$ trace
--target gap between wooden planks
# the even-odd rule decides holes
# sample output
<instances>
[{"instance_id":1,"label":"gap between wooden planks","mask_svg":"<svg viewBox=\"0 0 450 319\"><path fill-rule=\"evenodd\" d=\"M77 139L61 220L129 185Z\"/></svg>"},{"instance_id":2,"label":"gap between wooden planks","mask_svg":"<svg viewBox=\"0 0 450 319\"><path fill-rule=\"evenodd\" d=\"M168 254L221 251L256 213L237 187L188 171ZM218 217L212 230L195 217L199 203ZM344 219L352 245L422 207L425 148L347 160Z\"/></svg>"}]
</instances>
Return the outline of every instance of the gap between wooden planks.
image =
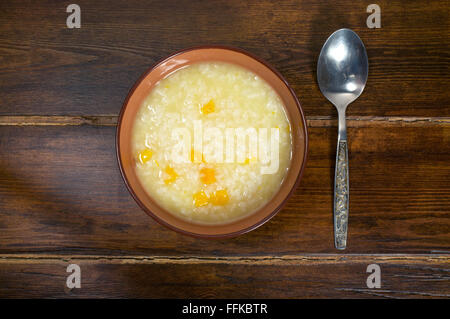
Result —
<instances>
[{"instance_id":1,"label":"gap between wooden planks","mask_svg":"<svg viewBox=\"0 0 450 319\"><path fill-rule=\"evenodd\" d=\"M439 264L442 266L450 266L450 254L444 254L439 254L315 254L272 256L234 256L228 257L204 256L119 256L97 255L68 255L46 254L0 254L0 264L25 263L29 263L36 264L54 262L82 261L87 263L92 262L100 262L108 264L164 264L168 263L175 264L233 264L262 265L294 265L333 264L338 263L342 264L365 263L369 262L374 263L403 264L428 263Z\"/></svg>"},{"instance_id":2,"label":"gap between wooden planks","mask_svg":"<svg viewBox=\"0 0 450 319\"><path fill-rule=\"evenodd\" d=\"M5 115L0 117L0 126L74 126L81 125L116 126L118 121L118 116L114 115L73 116L42 116L28 115L24 116L18 115ZM366 116L359 117L349 116L347 118L347 127L402 126L414 126L418 127L431 126L450 126L450 117L388 117ZM308 127L328 127L337 126L337 118L329 116L308 116L307 121Z\"/></svg>"}]
</instances>

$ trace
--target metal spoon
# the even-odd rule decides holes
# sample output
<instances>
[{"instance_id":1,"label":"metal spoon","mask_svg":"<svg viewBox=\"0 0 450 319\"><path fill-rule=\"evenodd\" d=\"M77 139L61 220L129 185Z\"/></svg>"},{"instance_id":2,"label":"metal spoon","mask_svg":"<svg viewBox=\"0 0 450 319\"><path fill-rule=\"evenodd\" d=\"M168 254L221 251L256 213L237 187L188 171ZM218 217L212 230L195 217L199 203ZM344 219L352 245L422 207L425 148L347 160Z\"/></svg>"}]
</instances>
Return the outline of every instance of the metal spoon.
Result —
<instances>
[{"instance_id":1,"label":"metal spoon","mask_svg":"<svg viewBox=\"0 0 450 319\"><path fill-rule=\"evenodd\" d=\"M356 99L357 99L364 89L368 75L368 59L365 47L363 43L356 33L349 29L341 29L334 32L326 41L320 53L317 69L317 78L320 89L323 95L337 108L339 121L338 128L338 138L336 159L334 193L334 225L335 247L342 250L346 249L349 207L348 157L348 153L345 114L347 106Z\"/></svg>"}]
</instances>

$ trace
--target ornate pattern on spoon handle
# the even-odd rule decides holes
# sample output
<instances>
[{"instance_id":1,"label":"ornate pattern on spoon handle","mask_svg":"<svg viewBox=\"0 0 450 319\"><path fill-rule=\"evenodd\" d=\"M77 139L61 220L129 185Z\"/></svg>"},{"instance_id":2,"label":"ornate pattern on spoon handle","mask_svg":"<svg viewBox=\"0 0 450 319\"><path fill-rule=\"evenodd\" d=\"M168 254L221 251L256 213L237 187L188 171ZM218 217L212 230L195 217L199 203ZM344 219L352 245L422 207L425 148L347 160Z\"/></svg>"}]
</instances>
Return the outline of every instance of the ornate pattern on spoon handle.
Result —
<instances>
[{"instance_id":1,"label":"ornate pattern on spoon handle","mask_svg":"<svg viewBox=\"0 0 450 319\"><path fill-rule=\"evenodd\" d=\"M336 161L335 178L334 201L334 221L335 243L335 247L338 249L345 249L347 242L347 232L348 224L349 206L348 171L348 159L347 140L339 140L338 143Z\"/></svg>"}]
</instances>

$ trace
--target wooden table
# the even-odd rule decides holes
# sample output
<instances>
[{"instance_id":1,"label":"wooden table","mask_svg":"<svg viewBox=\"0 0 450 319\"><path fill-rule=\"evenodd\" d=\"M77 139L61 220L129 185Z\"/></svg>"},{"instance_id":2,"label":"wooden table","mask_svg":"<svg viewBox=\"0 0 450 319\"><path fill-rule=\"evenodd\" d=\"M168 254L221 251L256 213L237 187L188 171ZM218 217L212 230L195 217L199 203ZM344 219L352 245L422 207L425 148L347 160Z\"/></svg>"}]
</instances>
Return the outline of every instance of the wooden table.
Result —
<instances>
[{"instance_id":1,"label":"wooden table","mask_svg":"<svg viewBox=\"0 0 450 319\"><path fill-rule=\"evenodd\" d=\"M449 6L445 1L377 1L381 9L381 28L367 28L367 1L175 1L75 1L81 7L81 28L68 29L66 23L68 1L1 1L0 15L0 297L67 297L292 298L315 297L359 298L450 297L450 189ZM269 222L251 233L232 239L210 241L186 237L160 226L140 209L128 193L119 172L115 154L115 133L118 113L129 90L142 73L156 61L179 49L202 44L233 45L249 51L268 61L282 73L298 95L307 117L310 142L308 163L301 184L283 210ZM368 83L363 95L349 107L350 212L348 249L342 252L335 250L333 244L332 203L337 124L335 108L320 94L315 77L317 57L327 36L341 27L350 27L360 35L368 50L370 69ZM70 263L81 266L81 288L66 289L67 267ZM378 264L381 269L381 288L367 288L368 264Z\"/></svg>"}]
</instances>

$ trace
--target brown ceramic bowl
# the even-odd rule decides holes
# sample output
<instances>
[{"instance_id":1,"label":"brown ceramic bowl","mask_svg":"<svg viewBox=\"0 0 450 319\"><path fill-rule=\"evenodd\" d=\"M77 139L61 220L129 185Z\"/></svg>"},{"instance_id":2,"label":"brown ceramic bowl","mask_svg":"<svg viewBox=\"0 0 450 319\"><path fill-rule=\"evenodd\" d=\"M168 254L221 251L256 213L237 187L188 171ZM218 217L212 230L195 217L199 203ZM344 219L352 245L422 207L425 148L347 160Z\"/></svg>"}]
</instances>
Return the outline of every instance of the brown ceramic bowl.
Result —
<instances>
[{"instance_id":1,"label":"brown ceramic bowl","mask_svg":"<svg viewBox=\"0 0 450 319\"><path fill-rule=\"evenodd\" d=\"M300 104L293 91L284 79L276 70L260 59L247 52L234 48L218 46L206 46L182 50L161 61L147 71L136 83L129 93L123 105L119 118L116 140L117 156L122 175L130 193L142 209L157 221L171 229L184 234L197 237L214 238L220 238L231 237L246 233L258 227L267 221L279 211L293 192L300 180L304 169L307 155L308 140L306 122ZM277 194L263 207L254 213L239 220L224 224L214 225L197 224L179 218L164 209L148 195L140 183L135 171L135 159L133 155L131 145L132 127L137 113L143 102L157 82L182 67L199 62L209 62L216 61L231 63L248 69L269 83L278 94L284 103L291 126L293 139L291 164L287 174Z\"/></svg>"}]
</instances>

